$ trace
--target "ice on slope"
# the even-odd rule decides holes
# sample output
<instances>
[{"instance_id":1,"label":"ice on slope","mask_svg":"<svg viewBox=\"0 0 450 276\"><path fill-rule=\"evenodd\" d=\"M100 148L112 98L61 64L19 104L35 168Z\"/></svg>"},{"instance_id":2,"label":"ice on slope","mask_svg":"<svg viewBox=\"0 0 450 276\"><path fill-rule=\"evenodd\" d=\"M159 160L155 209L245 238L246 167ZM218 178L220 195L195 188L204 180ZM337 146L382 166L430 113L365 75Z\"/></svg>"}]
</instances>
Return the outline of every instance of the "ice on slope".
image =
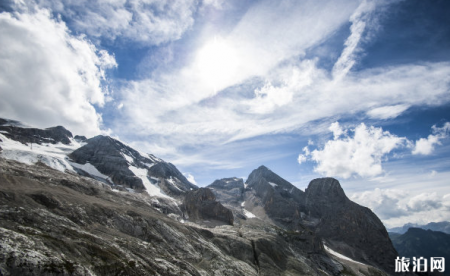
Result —
<instances>
[{"instance_id":1,"label":"ice on slope","mask_svg":"<svg viewBox=\"0 0 450 276\"><path fill-rule=\"evenodd\" d=\"M326 251L332 255L341 259L356 263L359 264L364 265L366 264L361 263L350 258L335 251L328 247L324 244L324 247Z\"/></svg>"},{"instance_id":2,"label":"ice on slope","mask_svg":"<svg viewBox=\"0 0 450 276\"><path fill-rule=\"evenodd\" d=\"M255 217L257 216L252 213L244 209L243 208L244 215L248 218L257 218Z\"/></svg>"},{"instance_id":3,"label":"ice on slope","mask_svg":"<svg viewBox=\"0 0 450 276\"><path fill-rule=\"evenodd\" d=\"M100 172L98 170L95 166L89 163L84 164L80 164L72 162L69 162L72 166L78 169L80 169L89 174L92 176L98 177L109 181L112 182L108 176L103 174Z\"/></svg>"},{"instance_id":4,"label":"ice on slope","mask_svg":"<svg viewBox=\"0 0 450 276\"><path fill-rule=\"evenodd\" d=\"M146 189L147 193L151 196L155 196L168 198L172 198L168 196L163 193L159 187L155 185L150 182L147 176L147 169L143 168L139 168L130 165L129 168L133 173L134 174L142 180L143 184Z\"/></svg>"},{"instance_id":5,"label":"ice on slope","mask_svg":"<svg viewBox=\"0 0 450 276\"><path fill-rule=\"evenodd\" d=\"M64 172L65 170L74 171L70 163L69 163L67 155L83 145L71 138L71 145L65 145L61 143L55 144L34 144L26 145L8 138L2 134L0 134L0 138L2 141L0 145L3 149L0 155L4 158L13 160L30 165L37 163L39 161L57 170Z\"/></svg>"}]
</instances>

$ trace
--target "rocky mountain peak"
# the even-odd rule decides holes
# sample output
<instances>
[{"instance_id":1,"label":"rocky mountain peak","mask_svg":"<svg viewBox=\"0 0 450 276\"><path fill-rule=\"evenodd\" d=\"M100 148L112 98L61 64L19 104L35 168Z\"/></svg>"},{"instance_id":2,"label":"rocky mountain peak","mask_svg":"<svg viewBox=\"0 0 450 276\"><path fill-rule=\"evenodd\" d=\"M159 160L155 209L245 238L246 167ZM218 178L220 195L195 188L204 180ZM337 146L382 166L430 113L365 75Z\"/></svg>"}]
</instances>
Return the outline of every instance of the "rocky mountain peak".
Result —
<instances>
[{"instance_id":1,"label":"rocky mountain peak","mask_svg":"<svg viewBox=\"0 0 450 276\"><path fill-rule=\"evenodd\" d=\"M246 183L249 187L260 186L262 185L265 186L268 184L275 188L277 186L283 189L291 189L293 188L303 193L303 192L298 189L290 183L284 179L279 176L271 170L262 164L261 166L251 172L251 173L247 179Z\"/></svg>"},{"instance_id":2,"label":"rocky mountain peak","mask_svg":"<svg viewBox=\"0 0 450 276\"><path fill-rule=\"evenodd\" d=\"M51 128L42 129L27 127L19 122L11 120L4 119L0 119L0 131L8 138L26 144L31 143L40 144L47 143L54 144L61 143L67 145L71 143L72 133L66 129L62 126L50 127Z\"/></svg>"},{"instance_id":3,"label":"rocky mountain peak","mask_svg":"<svg viewBox=\"0 0 450 276\"><path fill-rule=\"evenodd\" d=\"M228 189L226 190L232 189L239 188L237 189L244 188L244 183L242 178L239 178L233 177L231 178L225 178L217 180L216 180L211 184L207 187L211 188L222 189Z\"/></svg>"},{"instance_id":4,"label":"rocky mountain peak","mask_svg":"<svg viewBox=\"0 0 450 276\"><path fill-rule=\"evenodd\" d=\"M123 185L130 188L140 190L148 189L151 185L155 185L165 193L171 196L180 196L186 192L193 189L197 189L197 186L189 182L179 170L172 164L164 161L151 155L145 155L140 153L132 148L117 140L108 136L99 135L87 140L85 145L74 151L69 155L76 163L85 164L88 162L92 165L101 173L107 176L117 185ZM146 183L148 187L144 187Z\"/></svg>"},{"instance_id":5,"label":"rocky mountain peak","mask_svg":"<svg viewBox=\"0 0 450 276\"><path fill-rule=\"evenodd\" d=\"M340 202L348 200L348 199L343 190L338 180L332 178L326 177L328 178L321 178L315 179L310 182L306 191L306 196L308 200L332 202Z\"/></svg>"}]
</instances>

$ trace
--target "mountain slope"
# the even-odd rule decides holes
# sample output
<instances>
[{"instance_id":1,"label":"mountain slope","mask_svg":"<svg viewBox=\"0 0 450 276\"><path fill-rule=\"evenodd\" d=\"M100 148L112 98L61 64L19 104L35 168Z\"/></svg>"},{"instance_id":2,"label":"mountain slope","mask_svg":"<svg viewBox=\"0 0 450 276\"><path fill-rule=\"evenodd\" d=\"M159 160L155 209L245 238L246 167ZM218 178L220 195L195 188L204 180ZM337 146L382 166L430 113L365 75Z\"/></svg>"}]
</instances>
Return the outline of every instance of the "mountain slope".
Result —
<instances>
[{"instance_id":1,"label":"mountain slope","mask_svg":"<svg viewBox=\"0 0 450 276\"><path fill-rule=\"evenodd\" d=\"M173 197L180 198L188 191L198 189L195 185L189 182L175 166L152 155L142 154L119 141L110 137L100 135L90 139L80 136L73 137L71 132L60 126L44 129L33 128L16 121L5 119L0 119L0 145L3 157L31 165L40 162L63 172L67 170L91 177L111 185L116 189L137 192L145 191L152 196L169 199Z\"/></svg>"},{"instance_id":2,"label":"mountain slope","mask_svg":"<svg viewBox=\"0 0 450 276\"><path fill-rule=\"evenodd\" d=\"M173 196L179 196L192 189L197 189L197 187L188 181L175 166L151 155L147 157L142 155L137 151L117 140L107 136L100 135L87 140L85 145L70 153L69 156L73 161L79 164L84 164L88 163L92 165L101 173L109 177L114 184L128 187L139 191L145 189L153 195L167 194Z\"/></svg>"},{"instance_id":3,"label":"mountain slope","mask_svg":"<svg viewBox=\"0 0 450 276\"><path fill-rule=\"evenodd\" d=\"M394 264L393 260L397 257L397 253L391 242L384 226L378 218L370 209L361 206L348 199L338 181L332 178L321 178L311 181L306 190L306 205L310 216L320 218L320 222L315 227L317 233L326 240L329 245L335 250L355 260L383 267L387 271L394 271Z\"/></svg>"}]
</instances>

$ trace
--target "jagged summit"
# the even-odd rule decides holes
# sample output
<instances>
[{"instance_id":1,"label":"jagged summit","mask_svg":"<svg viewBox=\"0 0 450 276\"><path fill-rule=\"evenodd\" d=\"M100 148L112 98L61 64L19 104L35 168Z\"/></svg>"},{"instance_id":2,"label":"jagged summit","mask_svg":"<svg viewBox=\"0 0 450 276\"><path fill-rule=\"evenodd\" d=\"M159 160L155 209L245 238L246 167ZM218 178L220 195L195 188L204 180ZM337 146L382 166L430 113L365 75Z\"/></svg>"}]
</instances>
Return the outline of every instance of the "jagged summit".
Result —
<instances>
[{"instance_id":1,"label":"jagged summit","mask_svg":"<svg viewBox=\"0 0 450 276\"><path fill-rule=\"evenodd\" d=\"M247 179L246 184L250 187L267 184L273 186L271 187L276 188L276 186L278 186L284 189L290 189L294 188L303 193L303 192L298 189L293 185L284 179L279 176L271 170L262 164L261 166L256 169L252 171Z\"/></svg>"},{"instance_id":2,"label":"jagged summit","mask_svg":"<svg viewBox=\"0 0 450 276\"><path fill-rule=\"evenodd\" d=\"M163 193L173 196L178 196L192 189L197 189L197 186L189 182L175 166L151 155L145 156L132 148L117 140L108 136L98 135L86 141L86 144L73 152L69 156L75 162L81 164L86 164L87 162L92 165L101 173L111 178L112 182L117 185L122 185L134 189L142 190L145 189L149 192L155 189L155 195L161 192L157 189L162 189Z\"/></svg>"}]
</instances>

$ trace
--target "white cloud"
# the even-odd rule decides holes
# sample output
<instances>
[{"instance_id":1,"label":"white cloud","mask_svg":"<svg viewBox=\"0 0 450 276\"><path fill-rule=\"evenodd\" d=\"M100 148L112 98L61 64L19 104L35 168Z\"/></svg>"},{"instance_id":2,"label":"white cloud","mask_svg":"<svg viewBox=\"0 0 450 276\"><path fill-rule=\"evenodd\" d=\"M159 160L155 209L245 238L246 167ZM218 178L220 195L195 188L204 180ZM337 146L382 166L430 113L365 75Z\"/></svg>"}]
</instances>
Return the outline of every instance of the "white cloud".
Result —
<instances>
[{"instance_id":1,"label":"white cloud","mask_svg":"<svg viewBox=\"0 0 450 276\"><path fill-rule=\"evenodd\" d=\"M86 34L93 38L105 38L113 40L117 38L128 39L148 45L155 45L179 39L185 31L189 29L194 23L193 16L196 10L196 6L197 2L193 0L175 0L169 1L155 0L151 1L143 0L117 0L107 1L97 0L93 1L89 0L80 0L76 1L66 0L59 1L45 0L24 1L15 1L15 9L20 10L29 9L34 10L36 5L41 8L46 8L64 16L65 18L76 31ZM210 4L216 4L215 0Z\"/></svg>"},{"instance_id":2,"label":"white cloud","mask_svg":"<svg viewBox=\"0 0 450 276\"><path fill-rule=\"evenodd\" d=\"M375 9L376 5L376 1L369 1L363 0L359 6L355 11L350 18L350 22L353 22L350 28L351 34L347 39L345 43L345 47L341 54L341 55L334 65L332 72L334 79L341 79L346 75L356 62L356 59L358 51L358 46L362 38L364 32L366 28L367 20L371 12Z\"/></svg>"},{"instance_id":3,"label":"white cloud","mask_svg":"<svg viewBox=\"0 0 450 276\"><path fill-rule=\"evenodd\" d=\"M197 184L193 175L189 173L183 173L183 174L187 179L187 180L193 184L197 185Z\"/></svg>"},{"instance_id":4,"label":"white cloud","mask_svg":"<svg viewBox=\"0 0 450 276\"><path fill-rule=\"evenodd\" d=\"M345 132L341 126L340 126L339 122L335 122L330 125L329 129L333 134L335 140L337 139L343 134L347 132L345 129Z\"/></svg>"},{"instance_id":5,"label":"white cloud","mask_svg":"<svg viewBox=\"0 0 450 276\"><path fill-rule=\"evenodd\" d=\"M349 20L360 2L308 1L273 3L262 1L254 5L228 33L213 34L205 31L198 40L198 50L192 52L185 67L171 71L167 70L151 79L129 82L122 89L124 117L118 126L120 131L143 137L149 133L178 148L200 145L215 146L265 135L298 131L314 122L349 116L369 111L373 118L391 118L400 114L403 108L428 105L441 105L449 102L448 86L450 82L450 62L436 63L406 64L347 72L343 78L334 78L331 72L319 67L320 59L304 59L304 51L323 42ZM215 63L204 62L206 56L215 56ZM223 58L220 51L232 53L230 59ZM326 18L318 23L314 18ZM350 57L356 57L357 50ZM337 14L336 10L344 11Z\"/></svg>"},{"instance_id":6,"label":"white cloud","mask_svg":"<svg viewBox=\"0 0 450 276\"><path fill-rule=\"evenodd\" d=\"M407 209L399 202L408 195L408 192L402 190L394 189L381 189L377 188L372 191L367 191L360 193L356 193L351 196L351 199L360 204L364 206L368 207L382 219L386 219L400 217L408 214Z\"/></svg>"},{"instance_id":7,"label":"white cloud","mask_svg":"<svg viewBox=\"0 0 450 276\"><path fill-rule=\"evenodd\" d=\"M82 36L78 37L71 35L64 23L57 19L53 19L48 11L39 9L32 13L0 13L0 46L1 50L0 55L0 116L21 120L37 127L50 127L58 124L66 127L77 134L92 135L100 133L101 117L96 111L93 104L100 106L105 104L107 90L101 85L105 78L105 69L116 66L115 58L105 51L97 49Z\"/></svg>"},{"instance_id":8,"label":"white cloud","mask_svg":"<svg viewBox=\"0 0 450 276\"><path fill-rule=\"evenodd\" d=\"M434 192L432 193L423 193L418 195L411 198L408 203L407 206L409 210L417 212L420 211L426 211L440 208L442 206L441 199L437 194L438 193Z\"/></svg>"},{"instance_id":9,"label":"white cloud","mask_svg":"<svg viewBox=\"0 0 450 276\"><path fill-rule=\"evenodd\" d=\"M374 119L381 119L385 120L386 119L390 119L398 117L398 116L409 108L409 105L403 104L397 104L399 105L387 106L379 107L369 110L367 113L368 116Z\"/></svg>"},{"instance_id":10,"label":"white cloud","mask_svg":"<svg viewBox=\"0 0 450 276\"><path fill-rule=\"evenodd\" d=\"M331 125L330 129L334 134L334 139L327 142L321 150L316 149L308 155L312 161L318 163L314 170L327 176L348 178L354 175L358 175L362 177L374 177L383 173L382 164L382 159L386 157L391 151L402 146L405 142L405 138L398 137L380 128L372 127L368 127L362 123L354 129L349 131L354 133L353 137L347 134L339 138L345 132L336 121Z\"/></svg>"},{"instance_id":11,"label":"white cloud","mask_svg":"<svg viewBox=\"0 0 450 276\"><path fill-rule=\"evenodd\" d=\"M434 150L435 145L439 145L441 144L441 140L448 137L448 134L450 130L450 123L446 122L443 127L439 128L434 125L432 129L433 134L431 134L426 138L421 138L415 142L415 145L412 154L417 155L417 154L426 155L430 155Z\"/></svg>"},{"instance_id":12,"label":"white cloud","mask_svg":"<svg viewBox=\"0 0 450 276\"><path fill-rule=\"evenodd\" d=\"M450 195L439 196L436 192L428 193L426 192L417 194L413 194L405 190L395 189L383 189L375 188L374 190L356 193L351 196L351 199L360 204L369 207L383 222L388 227L393 227L400 226L406 223L413 223L426 224L435 221L444 221L450 219L449 204Z\"/></svg>"}]
</instances>

